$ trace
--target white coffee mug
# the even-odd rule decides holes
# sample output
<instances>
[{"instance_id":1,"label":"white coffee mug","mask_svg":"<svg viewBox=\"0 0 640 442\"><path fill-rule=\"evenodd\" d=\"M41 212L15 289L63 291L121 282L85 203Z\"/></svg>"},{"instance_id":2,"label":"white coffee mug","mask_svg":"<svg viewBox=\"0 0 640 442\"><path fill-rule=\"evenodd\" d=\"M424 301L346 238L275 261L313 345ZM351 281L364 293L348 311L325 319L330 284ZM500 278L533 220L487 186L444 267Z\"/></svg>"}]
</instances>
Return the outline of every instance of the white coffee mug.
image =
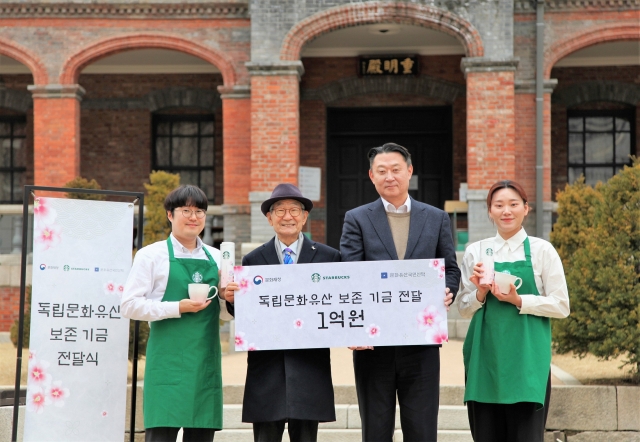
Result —
<instances>
[{"instance_id":1,"label":"white coffee mug","mask_svg":"<svg viewBox=\"0 0 640 442\"><path fill-rule=\"evenodd\" d=\"M522 286L522 279L516 276L498 271L495 271L494 274L495 281L498 287L503 294L508 294L510 290L510 285L513 284L517 290Z\"/></svg>"},{"instance_id":2,"label":"white coffee mug","mask_svg":"<svg viewBox=\"0 0 640 442\"><path fill-rule=\"evenodd\" d=\"M191 300L203 302L212 299L218 295L218 290L216 286L209 286L208 284L196 283L188 284L188 293ZM215 289L214 295L207 297L211 289Z\"/></svg>"}]
</instances>

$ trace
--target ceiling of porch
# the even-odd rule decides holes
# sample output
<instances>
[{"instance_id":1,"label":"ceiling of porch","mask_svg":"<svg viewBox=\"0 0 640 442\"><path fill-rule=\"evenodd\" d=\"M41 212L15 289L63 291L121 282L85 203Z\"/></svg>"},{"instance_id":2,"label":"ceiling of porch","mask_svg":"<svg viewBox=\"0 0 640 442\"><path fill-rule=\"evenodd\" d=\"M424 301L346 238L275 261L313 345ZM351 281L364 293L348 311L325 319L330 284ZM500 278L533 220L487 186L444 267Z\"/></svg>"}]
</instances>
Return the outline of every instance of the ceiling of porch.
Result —
<instances>
[{"instance_id":1,"label":"ceiling of porch","mask_svg":"<svg viewBox=\"0 0 640 442\"><path fill-rule=\"evenodd\" d=\"M461 43L455 38L442 32L418 26L394 24L373 24L341 29L321 36L304 46L301 57L350 57L362 55L399 54L439 55L448 54L464 54L464 49Z\"/></svg>"}]
</instances>

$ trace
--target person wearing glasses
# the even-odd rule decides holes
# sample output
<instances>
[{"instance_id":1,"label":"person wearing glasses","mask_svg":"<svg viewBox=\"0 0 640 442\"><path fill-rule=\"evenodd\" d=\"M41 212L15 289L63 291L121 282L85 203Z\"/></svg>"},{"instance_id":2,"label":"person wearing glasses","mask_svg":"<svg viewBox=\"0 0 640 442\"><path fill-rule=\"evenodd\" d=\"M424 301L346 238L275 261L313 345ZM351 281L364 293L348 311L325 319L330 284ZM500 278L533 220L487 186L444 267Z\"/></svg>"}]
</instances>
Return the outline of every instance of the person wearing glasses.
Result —
<instances>
[{"instance_id":1,"label":"person wearing glasses","mask_svg":"<svg viewBox=\"0 0 640 442\"><path fill-rule=\"evenodd\" d=\"M253 423L254 442L273 442L282 440L285 423L288 422L289 439L293 442L316 442L319 422L335 421L334 395L330 367L330 350L326 348L311 349L248 351L248 366L243 403L242 421ZM271 197L262 203L261 210L275 231L275 237L242 258L242 266L302 264L340 261L340 255L337 250L306 238L301 232L313 205L311 201L303 196L298 188L291 184L279 184L272 193ZM233 303L233 292L239 286L234 282L226 287L226 299Z\"/></svg>"},{"instance_id":2,"label":"person wearing glasses","mask_svg":"<svg viewBox=\"0 0 640 442\"><path fill-rule=\"evenodd\" d=\"M188 283L203 283L218 287L219 275L220 251L203 243L199 236L204 228L208 201L204 192L196 186L182 185L168 194L163 205L172 228L169 238L146 246L137 252L122 295L121 312L123 317L150 322L150 332L147 346L144 391L145 442L175 442L179 429L183 429L183 442L212 441L216 430L222 429L222 406L221 352L219 334L219 319L232 319L222 296L203 302L190 300L188 293Z\"/></svg>"}]
</instances>

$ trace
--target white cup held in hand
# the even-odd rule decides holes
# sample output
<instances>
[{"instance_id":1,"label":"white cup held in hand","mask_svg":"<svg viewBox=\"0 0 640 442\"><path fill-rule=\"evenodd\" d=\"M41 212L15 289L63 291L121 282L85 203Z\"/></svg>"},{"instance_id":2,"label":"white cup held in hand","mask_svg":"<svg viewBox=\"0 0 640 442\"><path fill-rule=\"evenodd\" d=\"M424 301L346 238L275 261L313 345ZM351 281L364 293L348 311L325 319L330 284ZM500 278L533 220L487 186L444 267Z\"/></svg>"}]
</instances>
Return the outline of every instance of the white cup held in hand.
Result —
<instances>
[{"instance_id":1,"label":"white cup held in hand","mask_svg":"<svg viewBox=\"0 0 640 442\"><path fill-rule=\"evenodd\" d=\"M487 285L493 284L494 276L494 264L493 251L494 241L493 240L489 241L481 241L481 261L483 264L482 268L484 272L483 276L479 279L480 284Z\"/></svg>"},{"instance_id":2,"label":"white cup held in hand","mask_svg":"<svg viewBox=\"0 0 640 442\"><path fill-rule=\"evenodd\" d=\"M495 281L498 287L503 294L508 294L510 290L510 285L512 284L515 286L516 290L520 288L522 284L522 278L506 273L495 271Z\"/></svg>"},{"instance_id":3,"label":"white cup held in hand","mask_svg":"<svg viewBox=\"0 0 640 442\"><path fill-rule=\"evenodd\" d=\"M188 291L190 299L196 301L204 302L208 300L212 299L218 295L218 290L216 286L210 286L207 284L196 283L188 284ZM208 296L212 288L216 290L213 295L209 297Z\"/></svg>"}]
</instances>

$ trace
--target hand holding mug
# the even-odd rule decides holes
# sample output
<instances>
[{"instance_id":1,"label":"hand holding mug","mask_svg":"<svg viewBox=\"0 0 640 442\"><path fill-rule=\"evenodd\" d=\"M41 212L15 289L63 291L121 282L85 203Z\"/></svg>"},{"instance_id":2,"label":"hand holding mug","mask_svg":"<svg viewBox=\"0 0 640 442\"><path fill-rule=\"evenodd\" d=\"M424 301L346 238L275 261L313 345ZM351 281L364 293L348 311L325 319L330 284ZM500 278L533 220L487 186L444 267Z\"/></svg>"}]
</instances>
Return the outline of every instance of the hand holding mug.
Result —
<instances>
[{"instance_id":1,"label":"hand holding mug","mask_svg":"<svg viewBox=\"0 0 640 442\"><path fill-rule=\"evenodd\" d=\"M188 285L188 291L190 299L194 301L198 301L202 303L208 300L212 299L218 295L218 288L215 286L210 286L207 284L203 284L193 283ZM212 289L216 290L212 296L207 297Z\"/></svg>"},{"instance_id":2,"label":"hand holding mug","mask_svg":"<svg viewBox=\"0 0 640 442\"><path fill-rule=\"evenodd\" d=\"M492 292L497 299L502 302L507 302L512 304L519 308L522 306L522 300L516 290L522 286L522 279L512 275L500 272L495 272L496 276L492 288Z\"/></svg>"}]
</instances>

